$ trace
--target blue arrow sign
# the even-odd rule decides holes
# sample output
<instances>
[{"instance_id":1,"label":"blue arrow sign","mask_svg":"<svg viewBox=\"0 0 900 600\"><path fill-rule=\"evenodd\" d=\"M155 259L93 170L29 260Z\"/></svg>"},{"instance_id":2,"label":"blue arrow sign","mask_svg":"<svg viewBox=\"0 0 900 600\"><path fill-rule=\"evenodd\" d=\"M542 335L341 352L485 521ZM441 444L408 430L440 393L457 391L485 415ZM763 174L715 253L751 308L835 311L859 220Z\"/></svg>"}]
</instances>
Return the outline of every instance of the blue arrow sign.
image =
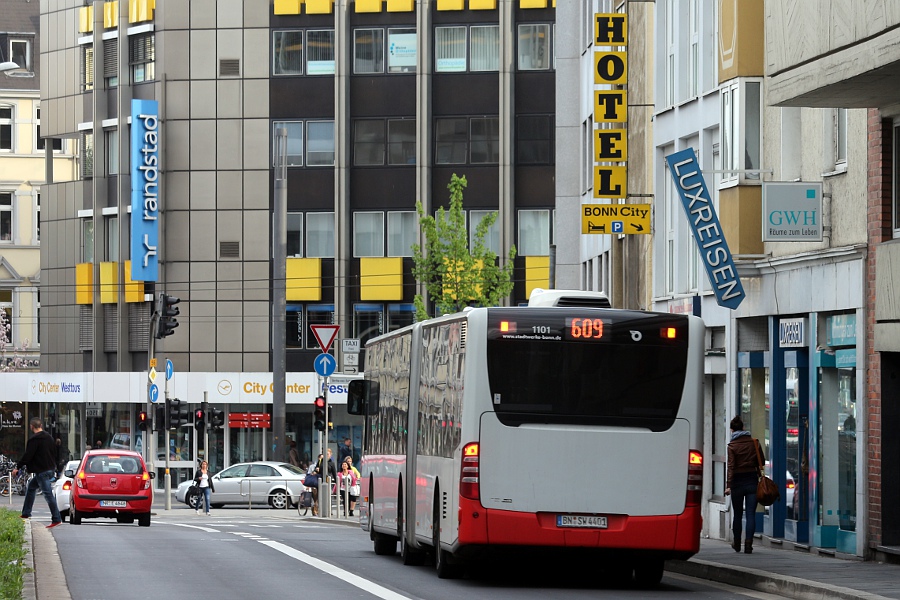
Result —
<instances>
[{"instance_id":1,"label":"blue arrow sign","mask_svg":"<svg viewBox=\"0 0 900 600\"><path fill-rule=\"evenodd\" d=\"M166 380L170 380L172 377L174 373L174 366L171 360L167 359L166 362Z\"/></svg>"},{"instance_id":2,"label":"blue arrow sign","mask_svg":"<svg viewBox=\"0 0 900 600\"><path fill-rule=\"evenodd\" d=\"M324 377L330 376L336 370L336 359L331 354L323 353L318 356L314 361L314 369L317 375Z\"/></svg>"},{"instance_id":3,"label":"blue arrow sign","mask_svg":"<svg viewBox=\"0 0 900 600\"><path fill-rule=\"evenodd\" d=\"M152 384L149 386L148 393L149 399L151 403L156 403L159 398L159 389L156 384Z\"/></svg>"}]
</instances>

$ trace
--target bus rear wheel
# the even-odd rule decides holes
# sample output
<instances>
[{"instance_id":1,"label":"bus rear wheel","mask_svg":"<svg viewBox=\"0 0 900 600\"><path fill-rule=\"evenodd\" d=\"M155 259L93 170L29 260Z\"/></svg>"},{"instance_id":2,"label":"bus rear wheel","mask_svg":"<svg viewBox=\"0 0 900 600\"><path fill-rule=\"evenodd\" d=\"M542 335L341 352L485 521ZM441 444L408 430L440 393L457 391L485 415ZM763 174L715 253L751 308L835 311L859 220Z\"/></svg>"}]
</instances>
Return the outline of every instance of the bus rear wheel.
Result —
<instances>
[{"instance_id":1,"label":"bus rear wheel","mask_svg":"<svg viewBox=\"0 0 900 600\"><path fill-rule=\"evenodd\" d=\"M439 506L436 501L433 513L433 545L435 568L440 579L450 579L457 578L460 573L460 566L456 564L451 564L452 554L441 547L440 528L440 517Z\"/></svg>"}]
</instances>

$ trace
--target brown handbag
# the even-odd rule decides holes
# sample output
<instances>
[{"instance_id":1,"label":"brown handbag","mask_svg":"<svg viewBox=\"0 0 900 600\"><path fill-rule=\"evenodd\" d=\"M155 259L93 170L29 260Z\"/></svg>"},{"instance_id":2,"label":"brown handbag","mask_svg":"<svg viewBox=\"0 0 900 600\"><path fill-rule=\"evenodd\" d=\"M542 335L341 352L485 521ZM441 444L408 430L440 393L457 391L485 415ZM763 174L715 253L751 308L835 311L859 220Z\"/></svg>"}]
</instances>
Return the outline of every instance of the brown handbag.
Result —
<instances>
[{"instance_id":1,"label":"brown handbag","mask_svg":"<svg viewBox=\"0 0 900 600\"><path fill-rule=\"evenodd\" d=\"M764 467L761 455L759 441L754 439L757 453L759 469L759 477L756 496L758 503L764 506L770 506L780 499L780 493L777 486L773 480L764 474Z\"/></svg>"}]
</instances>

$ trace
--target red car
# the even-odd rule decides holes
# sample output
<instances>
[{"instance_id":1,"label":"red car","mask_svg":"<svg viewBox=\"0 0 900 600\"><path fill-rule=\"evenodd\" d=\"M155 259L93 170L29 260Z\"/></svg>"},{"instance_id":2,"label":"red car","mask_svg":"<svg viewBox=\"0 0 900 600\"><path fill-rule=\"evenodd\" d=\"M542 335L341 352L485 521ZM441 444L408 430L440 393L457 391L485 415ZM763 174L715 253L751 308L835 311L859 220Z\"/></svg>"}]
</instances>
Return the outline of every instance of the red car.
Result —
<instances>
[{"instance_id":1,"label":"red car","mask_svg":"<svg viewBox=\"0 0 900 600\"><path fill-rule=\"evenodd\" d=\"M66 471L64 475L75 479L71 491L71 497L69 518L72 525L80 525L83 518L114 518L120 523L133 523L136 518L140 526L150 526L153 496L152 481L156 474L147 471L142 456L134 451L100 449L86 452L76 471Z\"/></svg>"}]
</instances>

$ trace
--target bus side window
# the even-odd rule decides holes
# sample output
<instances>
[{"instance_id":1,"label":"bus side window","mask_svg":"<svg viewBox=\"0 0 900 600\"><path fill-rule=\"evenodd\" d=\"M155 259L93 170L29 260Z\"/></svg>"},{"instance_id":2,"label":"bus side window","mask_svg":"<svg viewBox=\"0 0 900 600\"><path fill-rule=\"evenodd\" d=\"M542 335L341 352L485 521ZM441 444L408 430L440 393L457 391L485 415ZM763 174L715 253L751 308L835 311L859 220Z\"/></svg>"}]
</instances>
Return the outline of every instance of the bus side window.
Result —
<instances>
[{"instance_id":1,"label":"bus side window","mask_svg":"<svg viewBox=\"0 0 900 600\"><path fill-rule=\"evenodd\" d=\"M379 385L377 381L367 380L355 380L350 382L348 391L347 410L349 414L358 415L372 415L378 412Z\"/></svg>"}]
</instances>

